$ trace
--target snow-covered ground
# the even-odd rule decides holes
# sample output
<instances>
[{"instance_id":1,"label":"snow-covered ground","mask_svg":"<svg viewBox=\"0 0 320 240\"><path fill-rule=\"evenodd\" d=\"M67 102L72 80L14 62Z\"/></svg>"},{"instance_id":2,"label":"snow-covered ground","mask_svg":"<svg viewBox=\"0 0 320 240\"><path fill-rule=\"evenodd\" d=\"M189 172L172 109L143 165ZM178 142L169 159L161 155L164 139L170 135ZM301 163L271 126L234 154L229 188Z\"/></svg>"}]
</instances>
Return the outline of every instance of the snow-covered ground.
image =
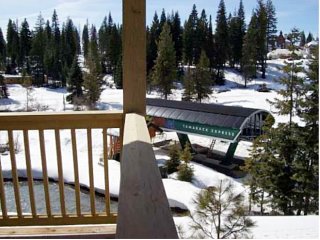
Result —
<instances>
[{"instance_id":1,"label":"snow-covered ground","mask_svg":"<svg viewBox=\"0 0 320 240\"><path fill-rule=\"evenodd\" d=\"M274 91L283 87L275 80L283 75L281 68L284 64L284 60L268 60L267 79L258 78L248 84L247 88L243 87L243 78L234 70L228 68L225 72L226 82L225 86L214 87L214 93L204 102L264 109L268 111L274 111L267 100L273 100L278 94ZM236 180L196 163L192 163L195 173L193 183L182 182L175 179L175 173L167 179L163 179L165 189L171 207L177 207L193 211L194 207L192 200L201 189L216 185L221 179L230 179L236 187L236 191L247 194L246 189L242 183L242 179ZM319 238L319 216L308 216L306 217L252 217L257 225L252 232L253 238ZM33 104L39 103L49 111L72 111L73 107L64 100L67 94L65 89L34 88L32 94ZM10 99L0 99L0 111L8 110L13 111L23 111L26 107L26 90L20 85L8 85ZM102 110L122 109L122 103L123 92L110 86L112 80L109 76L104 79L108 84L101 95L101 99L97 106ZM93 130L93 152L95 187L100 192L104 192L103 169L98 163L102 152L102 133L98 130ZM66 160L72 158L72 149L69 130L61 130L62 156L65 181L71 184L74 180L73 163ZM83 186L89 186L87 148L86 141L80 141L86 138L86 132L82 130L77 130L78 147L79 169L87 169L80 172L80 181ZM45 131L48 172L50 178L57 179L58 175L54 137L54 131ZM38 141L38 132L29 131L33 172L35 178L42 179L41 156ZM113 160L109 160L110 195L114 197L119 196L120 174L120 164ZM21 150L16 156L19 175L26 176L26 165L22 143ZM11 166L9 155L1 155L1 162L5 177L9 177ZM236 155L244 157L248 156L251 143L247 142L240 142ZM190 136L190 141L208 147L213 139L196 136ZM190 222L189 217L175 217L175 223L183 226L185 233L190 234L188 226ZM155 155L158 163L162 163L168 159L168 153L162 149L155 148ZM181 84L177 84L177 88L169 98L180 101L183 91ZM267 93L263 93L256 91L259 85L264 84L273 90ZM159 138L177 140L176 134L167 132ZM215 149L226 151L227 145L222 142L216 142ZM274 115L277 123L288 121L288 117ZM0 131L0 143L6 142L6 133ZM22 141L22 133L15 131L14 136ZM153 98L160 97L155 91L147 96ZM303 65L307 64L308 60L302 60Z\"/></svg>"}]
</instances>

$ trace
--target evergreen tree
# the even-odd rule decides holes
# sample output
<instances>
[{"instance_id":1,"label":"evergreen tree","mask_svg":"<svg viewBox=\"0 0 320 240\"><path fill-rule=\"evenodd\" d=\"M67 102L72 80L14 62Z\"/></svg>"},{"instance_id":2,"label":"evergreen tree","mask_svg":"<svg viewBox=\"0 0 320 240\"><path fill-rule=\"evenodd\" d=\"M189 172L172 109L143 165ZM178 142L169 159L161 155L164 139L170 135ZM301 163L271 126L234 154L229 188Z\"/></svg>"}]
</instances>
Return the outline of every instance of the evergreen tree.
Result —
<instances>
[{"instance_id":1,"label":"evergreen tree","mask_svg":"<svg viewBox=\"0 0 320 240\"><path fill-rule=\"evenodd\" d=\"M304 126L299 128L299 138L298 142L300 151L298 151L298 156L296 160L293 164L293 169L294 173L293 178L296 182L294 191L296 195L296 205L297 215L300 215L303 210L304 215L311 213L318 213L319 199L319 61L318 48L313 51L314 58L310 64L307 74L310 80L303 82L302 88L304 89L304 95L299 103L300 105L300 110L298 111L298 115L305 124Z\"/></svg>"},{"instance_id":2,"label":"evergreen tree","mask_svg":"<svg viewBox=\"0 0 320 240\"><path fill-rule=\"evenodd\" d=\"M157 43L159 39L161 31L160 28L160 24L157 12L155 12L152 23L150 29L150 30L147 36L148 36L147 41L147 71L148 75L149 75L154 66L156 58L157 58Z\"/></svg>"},{"instance_id":3,"label":"evergreen tree","mask_svg":"<svg viewBox=\"0 0 320 240\"><path fill-rule=\"evenodd\" d=\"M267 0L266 4L267 20L267 51L271 51L271 50L275 49L275 44L277 36L276 34L277 32L277 24L276 11L274 6L272 2L272 0Z\"/></svg>"},{"instance_id":4,"label":"evergreen tree","mask_svg":"<svg viewBox=\"0 0 320 240\"><path fill-rule=\"evenodd\" d=\"M169 150L169 155L170 159L166 161L165 165L166 165L168 173L169 174L173 173L177 171L180 164L180 152L179 148L177 144L175 144L171 146Z\"/></svg>"},{"instance_id":5,"label":"evergreen tree","mask_svg":"<svg viewBox=\"0 0 320 240\"><path fill-rule=\"evenodd\" d=\"M211 86L210 78L209 61L204 50L201 53L200 61L199 62L196 66L194 84L195 84L194 89L196 96L196 100L200 102L201 104L202 99L207 98L208 98L211 93L212 93Z\"/></svg>"},{"instance_id":6,"label":"evergreen tree","mask_svg":"<svg viewBox=\"0 0 320 240\"><path fill-rule=\"evenodd\" d=\"M210 63L210 72L212 72L212 69L214 65L214 58L215 54L214 43L213 29L212 24L212 18L210 14L209 20L209 24L207 34L208 34L207 38L206 49L206 53L209 59Z\"/></svg>"},{"instance_id":7,"label":"evergreen tree","mask_svg":"<svg viewBox=\"0 0 320 240\"><path fill-rule=\"evenodd\" d=\"M267 202L268 191L272 182L269 174L273 173L272 172L272 167L276 163L276 159L274 155L274 150L272 144L272 137L273 131L272 127L274 124L274 118L270 114L266 119L262 128L264 134L261 135L253 141L252 149L250 152L250 157L245 160L245 165L240 168L249 174L245 183L249 186L250 190L249 197L249 213L251 212L251 208L252 204L258 204L260 207L260 215L264 215L264 207ZM278 176L270 176L274 178Z\"/></svg>"},{"instance_id":8,"label":"evergreen tree","mask_svg":"<svg viewBox=\"0 0 320 240\"><path fill-rule=\"evenodd\" d=\"M82 38L82 42L83 50L84 58L87 59L89 48L89 33L88 24L85 24L83 29Z\"/></svg>"},{"instance_id":9,"label":"evergreen tree","mask_svg":"<svg viewBox=\"0 0 320 240\"><path fill-rule=\"evenodd\" d=\"M256 75L257 53L256 43L257 41L257 18L256 13L253 12L251 19L246 35L245 34L244 41L242 51L242 58L241 63L242 67L242 71L245 82L245 87L247 86L247 82L253 77Z\"/></svg>"},{"instance_id":10,"label":"evergreen tree","mask_svg":"<svg viewBox=\"0 0 320 240\"><path fill-rule=\"evenodd\" d=\"M89 50L91 53L90 60L95 62L96 66L96 71L100 74L102 71L101 72L100 57L98 45L98 40L97 31L94 25L92 25L90 32L90 37Z\"/></svg>"},{"instance_id":11,"label":"evergreen tree","mask_svg":"<svg viewBox=\"0 0 320 240\"><path fill-rule=\"evenodd\" d=\"M308 34L306 42L308 43L314 40L313 36L311 32L308 33L310 34Z\"/></svg>"},{"instance_id":12,"label":"evergreen tree","mask_svg":"<svg viewBox=\"0 0 320 240\"><path fill-rule=\"evenodd\" d=\"M161 32L160 39L158 43L158 54L154 68L152 77L154 85L158 87L160 92L164 95L165 99L167 99L168 95L171 94L171 90L173 87L173 82L176 77L176 70L175 65L176 61L175 56L176 56L172 39L170 31L170 26L166 23L163 28L163 31Z\"/></svg>"},{"instance_id":13,"label":"evergreen tree","mask_svg":"<svg viewBox=\"0 0 320 240\"><path fill-rule=\"evenodd\" d=\"M19 40L18 27L10 18L7 27L7 57L11 58L10 59L10 65L9 67L11 72L11 68L15 68L17 65L17 61L19 57Z\"/></svg>"},{"instance_id":14,"label":"evergreen tree","mask_svg":"<svg viewBox=\"0 0 320 240\"><path fill-rule=\"evenodd\" d=\"M114 83L116 84L116 88L121 89L123 88L123 74L122 59L122 55L120 55L114 72Z\"/></svg>"},{"instance_id":15,"label":"evergreen tree","mask_svg":"<svg viewBox=\"0 0 320 240\"><path fill-rule=\"evenodd\" d=\"M189 67L188 66L187 70L184 75L184 86L183 101L192 101L194 97L195 90L194 75L193 77L194 73L193 70Z\"/></svg>"},{"instance_id":16,"label":"evergreen tree","mask_svg":"<svg viewBox=\"0 0 320 240\"><path fill-rule=\"evenodd\" d=\"M215 42L216 54L216 81L219 85L224 83L224 66L227 60L227 59L229 48L228 44L229 40L228 27L226 15L226 10L224 0L221 0L219 4L218 9L216 20Z\"/></svg>"},{"instance_id":17,"label":"evergreen tree","mask_svg":"<svg viewBox=\"0 0 320 240\"><path fill-rule=\"evenodd\" d=\"M197 52L199 47L198 42L198 21L199 21L198 17L198 13L196 7L194 3L192 11L184 25L183 40L183 55L184 63L188 65L196 64L198 59L197 58Z\"/></svg>"},{"instance_id":18,"label":"evergreen tree","mask_svg":"<svg viewBox=\"0 0 320 240\"><path fill-rule=\"evenodd\" d=\"M198 63L199 63L200 58L202 51L205 51L205 55L208 50L207 42L208 34L208 22L206 13L204 9L203 9L201 13L201 15L198 21L197 38L197 43L198 41L197 47L195 50L195 62Z\"/></svg>"},{"instance_id":19,"label":"evergreen tree","mask_svg":"<svg viewBox=\"0 0 320 240\"><path fill-rule=\"evenodd\" d=\"M304 31L302 31L300 37L301 41L300 39L300 47L304 47L306 43L306 37Z\"/></svg>"},{"instance_id":20,"label":"evergreen tree","mask_svg":"<svg viewBox=\"0 0 320 240\"><path fill-rule=\"evenodd\" d=\"M264 4L263 0L258 0L258 6L256 10L257 22L257 43L256 41L257 47L257 59L260 66L260 69L262 73L262 78L265 78L265 76L267 64L266 64L268 48L267 50L267 36L268 18L266 5Z\"/></svg>"},{"instance_id":21,"label":"evergreen tree","mask_svg":"<svg viewBox=\"0 0 320 240\"><path fill-rule=\"evenodd\" d=\"M53 64L51 74L51 75L53 78L54 79L61 79L62 77L61 54L60 55L61 41L61 32L60 32L58 16L56 12L56 10L54 10L52 18L52 24L51 26L53 38L52 42L53 46L53 60L52 58Z\"/></svg>"},{"instance_id":22,"label":"evergreen tree","mask_svg":"<svg viewBox=\"0 0 320 240\"><path fill-rule=\"evenodd\" d=\"M33 34L32 48L31 49L30 54L32 57L32 74L34 82L34 84L39 85L43 84L44 80L44 58L46 47L46 35L44 29L45 23L41 13L40 14L37 19L36 24L35 30Z\"/></svg>"},{"instance_id":23,"label":"evergreen tree","mask_svg":"<svg viewBox=\"0 0 320 240\"><path fill-rule=\"evenodd\" d=\"M81 98L83 95L82 87L83 83L83 77L81 69L79 65L78 59L79 58L75 57L71 68L67 79L67 89L71 94L67 96L67 101L74 103L74 99L77 98Z\"/></svg>"},{"instance_id":24,"label":"evergreen tree","mask_svg":"<svg viewBox=\"0 0 320 240\"><path fill-rule=\"evenodd\" d=\"M4 70L5 69L6 59L6 43L4 39L3 33L1 27L0 30L0 70Z\"/></svg>"},{"instance_id":25,"label":"evergreen tree","mask_svg":"<svg viewBox=\"0 0 320 240\"><path fill-rule=\"evenodd\" d=\"M29 28L29 25L26 19L25 18L21 25L20 34L20 41L19 48L20 52L19 57L19 61L20 65L24 64L29 56L30 54L31 49L32 37L31 32Z\"/></svg>"},{"instance_id":26,"label":"evergreen tree","mask_svg":"<svg viewBox=\"0 0 320 240\"><path fill-rule=\"evenodd\" d=\"M176 53L176 65L178 68L178 64L182 61L182 49L183 45L182 40L182 33L181 22L180 17L178 11L176 11L173 17L171 29L172 36Z\"/></svg>"},{"instance_id":27,"label":"evergreen tree","mask_svg":"<svg viewBox=\"0 0 320 240\"><path fill-rule=\"evenodd\" d=\"M164 28L165 23L168 23L167 20L166 14L164 9L162 9L162 12L160 18L160 31L163 31L163 26Z\"/></svg>"},{"instance_id":28,"label":"evergreen tree","mask_svg":"<svg viewBox=\"0 0 320 240\"><path fill-rule=\"evenodd\" d=\"M246 206L244 202L244 198L242 194L235 193L235 189L231 182L232 181L221 180L217 187L210 187L207 189L201 191L194 200L194 204L196 205L196 210L190 216L192 220L191 228L195 231L193 237L194 238L226 239L227 238L249 238L250 228L254 227L255 223L250 218L246 216Z\"/></svg>"},{"instance_id":29,"label":"evergreen tree","mask_svg":"<svg viewBox=\"0 0 320 240\"><path fill-rule=\"evenodd\" d=\"M240 0L240 3L237 18L238 16L238 36L237 38L238 40L235 45L236 45L235 58L235 63L241 65L242 53L243 44L244 40L244 37L246 33L246 29L245 16L244 8L242 0ZM242 65L240 68L242 69Z\"/></svg>"},{"instance_id":30,"label":"evergreen tree","mask_svg":"<svg viewBox=\"0 0 320 240\"><path fill-rule=\"evenodd\" d=\"M8 98L9 94L8 95L8 90L4 80L4 78L0 73L0 99L3 98Z\"/></svg>"},{"instance_id":31,"label":"evergreen tree","mask_svg":"<svg viewBox=\"0 0 320 240\"><path fill-rule=\"evenodd\" d=\"M188 142L180 154L181 163L178 167L178 179L181 181L191 182L194 175L194 171L192 166L190 166L190 161L192 160L192 156L190 146Z\"/></svg>"},{"instance_id":32,"label":"evergreen tree","mask_svg":"<svg viewBox=\"0 0 320 240\"><path fill-rule=\"evenodd\" d=\"M229 62L230 66L234 68L235 66L235 61L236 63L235 57L237 49L237 44L239 40L238 37L238 20L235 12L232 17L230 13L228 20L229 38Z\"/></svg>"},{"instance_id":33,"label":"evergreen tree","mask_svg":"<svg viewBox=\"0 0 320 240\"><path fill-rule=\"evenodd\" d=\"M95 105L98 100L99 100L102 90L102 79L100 78L100 74L97 68L97 63L93 53L92 52L92 48L89 48L88 57L86 61L86 67L88 70L88 72L84 72L84 80L83 84L84 90L84 94L85 100L87 105L90 110L95 109Z\"/></svg>"}]
</instances>

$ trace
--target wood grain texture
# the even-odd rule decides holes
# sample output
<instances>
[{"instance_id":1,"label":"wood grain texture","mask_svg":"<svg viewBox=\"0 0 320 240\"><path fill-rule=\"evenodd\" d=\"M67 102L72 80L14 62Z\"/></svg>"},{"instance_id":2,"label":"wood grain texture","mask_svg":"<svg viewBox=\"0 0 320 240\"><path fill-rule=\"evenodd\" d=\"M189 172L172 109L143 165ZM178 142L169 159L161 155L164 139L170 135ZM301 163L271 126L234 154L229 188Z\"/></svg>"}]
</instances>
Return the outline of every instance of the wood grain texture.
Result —
<instances>
[{"instance_id":1,"label":"wood grain texture","mask_svg":"<svg viewBox=\"0 0 320 240\"><path fill-rule=\"evenodd\" d=\"M123 0L123 90L123 105L125 113L137 113L145 115L146 109L146 0Z\"/></svg>"},{"instance_id":2,"label":"wood grain texture","mask_svg":"<svg viewBox=\"0 0 320 240\"><path fill-rule=\"evenodd\" d=\"M17 237L24 238L28 237L28 238L40 236L47 238L53 235L59 237L65 236L65 238L69 238L71 236L80 236L84 234L87 235L97 234L111 237L115 235L116 228L116 224L105 224L103 225L84 225L74 226L70 225L62 226L52 226L18 227L4 227L0 228L0 238L12 238Z\"/></svg>"},{"instance_id":3,"label":"wood grain texture","mask_svg":"<svg viewBox=\"0 0 320 240\"><path fill-rule=\"evenodd\" d=\"M117 228L116 238L178 238L176 230L160 174L159 170L157 166L149 135L144 117L136 114L127 114L125 120L123 147L121 162L121 178L119 200Z\"/></svg>"},{"instance_id":4,"label":"wood grain texture","mask_svg":"<svg viewBox=\"0 0 320 240\"><path fill-rule=\"evenodd\" d=\"M85 112L66 112L58 113L60 112L52 113L0 113L0 130L28 130L51 129L75 129L98 128L118 128L122 127L123 121L123 116L122 111L92 111L88 112L84 111Z\"/></svg>"}]
</instances>

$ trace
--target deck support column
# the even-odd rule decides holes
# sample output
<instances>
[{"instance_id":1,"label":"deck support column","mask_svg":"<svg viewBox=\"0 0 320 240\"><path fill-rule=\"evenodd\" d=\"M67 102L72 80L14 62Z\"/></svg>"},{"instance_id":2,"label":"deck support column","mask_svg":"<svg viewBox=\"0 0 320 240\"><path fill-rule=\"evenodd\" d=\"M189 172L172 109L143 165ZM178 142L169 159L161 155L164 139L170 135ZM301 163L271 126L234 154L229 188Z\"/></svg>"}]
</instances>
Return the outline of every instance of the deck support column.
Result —
<instances>
[{"instance_id":1,"label":"deck support column","mask_svg":"<svg viewBox=\"0 0 320 240\"><path fill-rule=\"evenodd\" d=\"M146 114L146 0L123 0L123 103L124 113L136 113L142 115Z\"/></svg>"}]
</instances>

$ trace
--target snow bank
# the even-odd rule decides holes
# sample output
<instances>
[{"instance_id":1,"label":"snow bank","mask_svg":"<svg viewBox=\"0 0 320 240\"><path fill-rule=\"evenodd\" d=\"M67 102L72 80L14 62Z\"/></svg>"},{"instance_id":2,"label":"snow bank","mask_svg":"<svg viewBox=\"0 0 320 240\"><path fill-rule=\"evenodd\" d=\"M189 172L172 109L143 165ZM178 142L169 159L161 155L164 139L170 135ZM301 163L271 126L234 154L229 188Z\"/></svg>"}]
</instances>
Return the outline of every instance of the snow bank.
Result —
<instances>
[{"instance_id":1,"label":"snow bank","mask_svg":"<svg viewBox=\"0 0 320 240\"><path fill-rule=\"evenodd\" d=\"M261 217L250 217L256 223L256 227L251 229L251 234L254 239L319 239L319 216L265 216ZM174 221L176 225L182 228L184 238L190 237L192 233L190 226L193 223L189 217L174 217Z\"/></svg>"},{"instance_id":2,"label":"snow bank","mask_svg":"<svg viewBox=\"0 0 320 240\"><path fill-rule=\"evenodd\" d=\"M293 52L287 49L277 49L272 51L267 54L267 58L270 60L271 59L281 59L290 58L292 53ZM297 50L299 51L295 51L295 52L298 56L302 58L304 54L305 53L301 50Z\"/></svg>"}]
</instances>

